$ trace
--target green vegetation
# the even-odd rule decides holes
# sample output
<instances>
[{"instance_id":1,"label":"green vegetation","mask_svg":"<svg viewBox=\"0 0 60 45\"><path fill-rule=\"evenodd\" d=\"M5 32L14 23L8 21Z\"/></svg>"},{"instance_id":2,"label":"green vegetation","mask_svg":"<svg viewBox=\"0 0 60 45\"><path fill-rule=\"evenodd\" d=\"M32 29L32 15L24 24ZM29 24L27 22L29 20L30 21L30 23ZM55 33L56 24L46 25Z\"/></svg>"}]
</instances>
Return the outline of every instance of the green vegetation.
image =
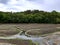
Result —
<instances>
[{"instance_id":1,"label":"green vegetation","mask_svg":"<svg viewBox=\"0 0 60 45\"><path fill-rule=\"evenodd\" d=\"M14 13L10 12L4 12L0 11L0 23L46 23L55 24L60 23L60 12L56 12L55 10L51 12L42 11L36 10L26 10L28 11L20 12L12 12Z\"/></svg>"}]
</instances>

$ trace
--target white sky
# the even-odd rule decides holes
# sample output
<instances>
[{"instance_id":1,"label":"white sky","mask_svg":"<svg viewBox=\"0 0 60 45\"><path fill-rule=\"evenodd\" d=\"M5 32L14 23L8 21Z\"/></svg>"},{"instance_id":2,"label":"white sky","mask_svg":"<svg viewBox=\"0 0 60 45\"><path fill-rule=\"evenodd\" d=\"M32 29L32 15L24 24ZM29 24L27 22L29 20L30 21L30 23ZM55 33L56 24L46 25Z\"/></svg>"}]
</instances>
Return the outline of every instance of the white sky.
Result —
<instances>
[{"instance_id":1,"label":"white sky","mask_svg":"<svg viewBox=\"0 0 60 45\"><path fill-rule=\"evenodd\" d=\"M60 11L60 0L0 0L0 11L11 11L15 12L19 11L32 10L36 9L46 11L52 11L53 10Z\"/></svg>"}]
</instances>

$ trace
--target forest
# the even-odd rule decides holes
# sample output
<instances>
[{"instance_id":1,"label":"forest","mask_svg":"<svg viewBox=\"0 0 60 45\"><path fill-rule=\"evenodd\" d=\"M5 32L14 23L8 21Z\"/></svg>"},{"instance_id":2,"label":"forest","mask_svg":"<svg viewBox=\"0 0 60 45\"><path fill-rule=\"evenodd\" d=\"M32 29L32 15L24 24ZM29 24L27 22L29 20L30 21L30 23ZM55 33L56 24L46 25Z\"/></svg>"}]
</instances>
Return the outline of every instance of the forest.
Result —
<instances>
[{"instance_id":1,"label":"forest","mask_svg":"<svg viewBox=\"0 0 60 45\"><path fill-rule=\"evenodd\" d=\"M60 23L60 12L58 12L54 10L50 12L37 10L25 10L27 11L15 12L6 12L0 11L0 23L43 23L46 24L44 23L49 24L56 24Z\"/></svg>"}]
</instances>

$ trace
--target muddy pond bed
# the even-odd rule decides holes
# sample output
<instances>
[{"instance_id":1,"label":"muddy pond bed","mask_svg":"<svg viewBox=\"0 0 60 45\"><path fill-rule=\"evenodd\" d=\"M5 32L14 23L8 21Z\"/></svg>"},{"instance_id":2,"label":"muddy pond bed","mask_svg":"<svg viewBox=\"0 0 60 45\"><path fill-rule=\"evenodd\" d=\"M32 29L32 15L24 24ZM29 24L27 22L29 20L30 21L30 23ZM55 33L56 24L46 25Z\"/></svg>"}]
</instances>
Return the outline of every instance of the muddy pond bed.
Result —
<instances>
[{"instance_id":1,"label":"muddy pond bed","mask_svg":"<svg viewBox=\"0 0 60 45\"><path fill-rule=\"evenodd\" d=\"M35 44L31 42L33 41L28 40L16 39L0 39L0 43L9 43L7 45L11 44L12 45L35 45Z\"/></svg>"},{"instance_id":2,"label":"muddy pond bed","mask_svg":"<svg viewBox=\"0 0 60 45\"><path fill-rule=\"evenodd\" d=\"M60 40L59 41L60 37L60 28L58 28L60 25L56 24L1 24L0 27L0 44L2 45L6 44L7 45L52 45L57 44L55 45L59 44ZM49 35L44 35L47 34ZM55 32L57 33L54 33ZM59 32L59 33L58 34L58 32ZM44 36L41 36L42 35ZM57 43L57 41L58 41L58 42Z\"/></svg>"}]
</instances>

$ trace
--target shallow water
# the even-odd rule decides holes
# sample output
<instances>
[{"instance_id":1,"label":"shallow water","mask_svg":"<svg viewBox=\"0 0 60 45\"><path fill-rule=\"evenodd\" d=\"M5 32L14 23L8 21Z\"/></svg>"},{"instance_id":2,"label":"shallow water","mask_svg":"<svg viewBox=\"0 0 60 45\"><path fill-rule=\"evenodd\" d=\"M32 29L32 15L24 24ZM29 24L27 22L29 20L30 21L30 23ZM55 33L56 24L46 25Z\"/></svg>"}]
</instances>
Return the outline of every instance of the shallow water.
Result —
<instances>
[{"instance_id":1,"label":"shallow water","mask_svg":"<svg viewBox=\"0 0 60 45\"><path fill-rule=\"evenodd\" d=\"M52 37L51 39L47 39L47 37L41 37L29 36L29 37L22 33L24 31L19 32L18 34L6 37L0 37L0 39L17 39L15 38L26 40L32 40L32 42L37 43L40 45L53 45L54 40ZM59 37L55 35L55 37L54 38L55 38ZM21 35L20 36L20 34L21 34Z\"/></svg>"}]
</instances>

